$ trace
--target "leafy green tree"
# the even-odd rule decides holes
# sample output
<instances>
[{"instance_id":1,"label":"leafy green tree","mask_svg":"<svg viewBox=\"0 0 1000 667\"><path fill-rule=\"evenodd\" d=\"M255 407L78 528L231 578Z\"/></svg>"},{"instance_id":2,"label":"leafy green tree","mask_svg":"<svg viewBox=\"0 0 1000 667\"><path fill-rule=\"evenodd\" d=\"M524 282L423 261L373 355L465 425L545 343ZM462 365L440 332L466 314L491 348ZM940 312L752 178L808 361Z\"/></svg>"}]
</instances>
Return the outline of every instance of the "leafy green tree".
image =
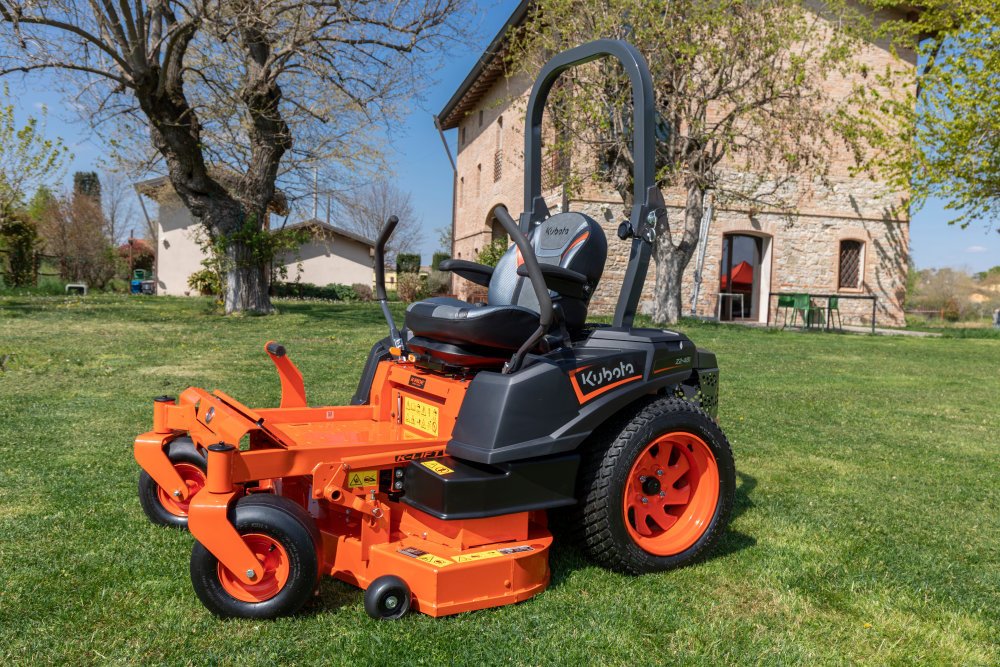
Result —
<instances>
[{"instance_id":1,"label":"leafy green tree","mask_svg":"<svg viewBox=\"0 0 1000 667\"><path fill-rule=\"evenodd\" d=\"M7 259L4 277L6 284L13 287L30 286L36 284L37 274L37 254L38 236L33 222L22 214L13 214L0 218L0 237L6 249Z\"/></svg>"},{"instance_id":2,"label":"leafy green tree","mask_svg":"<svg viewBox=\"0 0 1000 667\"><path fill-rule=\"evenodd\" d=\"M396 258L397 274L414 273L419 273L420 269L421 255L412 253L397 253Z\"/></svg>"},{"instance_id":3,"label":"leafy green tree","mask_svg":"<svg viewBox=\"0 0 1000 667\"><path fill-rule=\"evenodd\" d=\"M510 241L505 237L493 240L479 251L476 261L481 264L495 267L508 249L510 245Z\"/></svg>"},{"instance_id":4,"label":"leafy green tree","mask_svg":"<svg viewBox=\"0 0 1000 667\"><path fill-rule=\"evenodd\" d=\"M838 102L826 81L852 68L852 37L839 28L839 3L832 2L822 14L797 0L767 0L761 3L738 0L539 0L524 30L515 37L510 56L515 69L535 72L546 55L597 38L620 38L631 42L643 53L651 69L658 118L656 150L657 182L661 189L675 188L684 211L678 216L662 216L657 225L653 251L656 267L653 318L659 322L675 322L681 314L681 280L697 246L706 193L711 190L719 203L732 203L751 210L793 211L807 188L797 186L825 178L834 152L833 119ZM549 103L555 128L552 150L571 153L568 181L573 189L591 181L610 182L621 196L627 212L632 206L631 103L629 81L617 63L605 59L565 72Z\"/></svg>"},{"instance_id":5,"label":"leafy green tree","mask_svg":"<svg viewBox=\"0 0 1000 667\"><path fill-rule=\"evenodd\" d=\"M74 172L74 194L78 196L86 196L100 202L101 198L101 185L99 177L96 172Z\"/></svg>"},{"instance_id":6,"label":"leafy green tree","mask_svg":"<svg viewBox=\"0 0 1000 667\"><path fill-rule=\"evenodd\" d=\"M921 0L902 2L898 0L875 0L871 2L877 9L902 8L906 18L883 23L875 32L877 37L890 39L898 47L916 49L921 64L915 87L903 87L909 94L897 99L879 98L876 90L867 92L876 104L862 108L887 111L898 122L882 126L867 124L868 131L861 134L864 141L882 150L872 152L865 166L878 171L911 190L913 204L918 208L930 198L943 198L955 224L965 227L971 224L995 225L1000 219L1000 6L992 0ZM909 84L896 78L894 83Z\"/></svg>"},{"instance_id":7,"label":"leafy green tree","mask_svg":"<svg viewBox=\"0 0 1000 667\"><path fill-rule=\"evenodd\" d=\"M15 208L23 204L28 194L57 175L69 156L68 150L59 138L51 139L45 136L45 112L43 108L41 118L29 117L21 127L16 123L13 104L0 105L0 215L9 214ZM10 98L9 91L5 85L2 90L3 97Z\"/></svg>"}]
</instances>

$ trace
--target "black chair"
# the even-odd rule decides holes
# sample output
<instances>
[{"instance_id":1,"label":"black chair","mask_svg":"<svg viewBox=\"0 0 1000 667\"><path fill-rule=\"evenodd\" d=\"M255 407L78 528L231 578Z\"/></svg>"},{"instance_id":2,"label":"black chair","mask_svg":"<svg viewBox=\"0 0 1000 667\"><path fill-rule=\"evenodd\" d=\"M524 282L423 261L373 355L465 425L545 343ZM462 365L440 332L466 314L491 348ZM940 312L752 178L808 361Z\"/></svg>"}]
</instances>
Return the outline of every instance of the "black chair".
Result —
<instances>
[{"instance_id":1,"label":"black chair","mask_svg":"<svg viewBox=\"0 0 1000 667\"><path fill-rule=\"evenodd\" d=\"M487 305L475 305L454 298L438 297L413 303L407 309L405 321L408 349L447 364L465 367L499 366L539 328L539 304L516 246L512 245L494 268L463 260L445 260L439 267L488 288ZM601 277L607 256L607 239L598 222L581 213L567 212L551 216L529 232L529 240L535 252L552 299L556 318L551 335L542 340L542 345L552 346L579 336L585 323L589 301Z\"/></svg>"}]
</instances>

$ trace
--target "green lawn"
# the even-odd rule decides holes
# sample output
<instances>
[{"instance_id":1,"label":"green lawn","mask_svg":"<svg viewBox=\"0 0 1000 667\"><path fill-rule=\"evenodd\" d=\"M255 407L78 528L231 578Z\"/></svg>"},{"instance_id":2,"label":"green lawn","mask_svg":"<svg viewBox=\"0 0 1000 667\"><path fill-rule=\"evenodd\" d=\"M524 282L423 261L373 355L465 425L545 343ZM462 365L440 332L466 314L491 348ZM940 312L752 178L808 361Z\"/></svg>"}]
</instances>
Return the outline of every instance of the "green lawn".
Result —
<instances>
[{"instance_id":1,"label":"green lawn","mask_svg":"<svg viewBox=\"0 0 1000 667\"><path fill-rule=\"evenodd\" d=\"M151 426L151 397L193 385L222 389L252 406L275 405L281 389L261 345L271 337L283 342L304 372L311 403L347 402L370 344L384 333L376 306L279 302L280 316L221 319L200 299L106 297L0 298L0 354L15 353L0 381L0 656L4 661L37 663L126 662L269 664L296 662L361 665L408 663L628 664L683 663L845 663L998 664L1000 655L1000 340L798 334L701 325L683 327L695 341L717 353L722 371L720 420L733 444L740 478L735 515L721 550L705 563L666 574L630 578L593 567L568 545L557 545L552 556L553 580L549 591L523 604L436 620L415 614L395 623L375 623L365 615L359 590L325 579L321 597L298 617L271 622L218 621L202 608L188 582L191 535L147 524L136 499L131 439Z\"/></svg>"}]
</instances>

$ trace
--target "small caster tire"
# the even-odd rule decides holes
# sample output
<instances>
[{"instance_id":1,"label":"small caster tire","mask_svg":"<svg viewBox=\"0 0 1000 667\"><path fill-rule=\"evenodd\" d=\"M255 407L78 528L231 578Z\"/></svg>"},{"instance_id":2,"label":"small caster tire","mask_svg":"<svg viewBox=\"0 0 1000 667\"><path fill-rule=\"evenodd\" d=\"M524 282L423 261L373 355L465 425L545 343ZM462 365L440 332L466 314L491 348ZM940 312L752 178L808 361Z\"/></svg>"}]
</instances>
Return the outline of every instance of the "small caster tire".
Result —
<instances>
[{"instance_id":1,"label":"small caster tire","mask_svg":"<svg viewBox=\"0 0 1000 667\"><path fill-rule=\"evenodd\" d=\"M138 495L141 507L151 523L164 526L186 529L188 524L188 510L191 498L206 484L207 461L189 437L179 437L167 445L167 456L187 486L189 495L187 500L176 499L166 490L161 488L144 470L140 472L138 483Z\"/></svg>"},{"instance_id":2,"label":"small caster tire","mask_svg":"<svg viewBox=\"0 0 1000 667\"><path fill-rule=\"evenodd\" d=\"M411 595L409 587L401 578L393 575L384 575L373 580L364 594L364 605L366 613L375 620L396 620L402 617L409 611L411 604Z\"/></svg>"},{"instance_id":3,"label":"small caster tire","mask_svg":"<svg viewBox=\"0 0 1000 667\"><path fill-rule=\"evenodd\" d=\"M190 571L193 587L200 600L209 611L222 618L271 619L296 613L314 593L319 579L318 534L314 521L303 508L287 498L265 494L257 494L241 498L232 509L230 515L232 523L263 567L263 573L255 583L247 585L221 564L216 557L197 541L191 555Z\"/></svg>"}]
</instances>

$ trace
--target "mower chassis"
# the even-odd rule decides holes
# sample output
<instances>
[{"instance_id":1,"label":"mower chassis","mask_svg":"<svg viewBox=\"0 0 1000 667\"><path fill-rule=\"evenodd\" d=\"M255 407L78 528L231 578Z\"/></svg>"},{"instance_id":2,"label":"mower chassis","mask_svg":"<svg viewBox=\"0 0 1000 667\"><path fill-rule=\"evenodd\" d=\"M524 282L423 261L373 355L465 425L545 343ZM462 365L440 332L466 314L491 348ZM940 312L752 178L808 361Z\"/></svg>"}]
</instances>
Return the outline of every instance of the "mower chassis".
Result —
<instances>
[{"instance_id":1,"label":"mower chassis","mask_svg":"<svg viewBox=\"0 0 1000 667\"><path fill-rule=\"evenodd\" d=\"M261 564L230 522L231 506L245 493L272 493L289 497L308 509L319 531L321 572L363 588L384 574L400 576L412 589L412 607L433 617L521 601L545 589L549 580L547 551L553 539L545 527L545 512L522 512L487 518L444 521L400 502L392 489L406 465L425 463L435 472L431 459L442 456L470 380L429 374L402 360L379 363L368 405L307 408L301 375L279 346L266 346L282 380L282 399L280 408L253 410L221 392L190 388L176 402L162 397L154 405L154 430L135 438L135 458L153 479L179 500L188 500L188 491L167 457L164 447L174 438L186 433L207 456L206 487L191 498L187 525L197 540L243 583L251 586L262 573Z\"/></svg>"}]
</instances>

